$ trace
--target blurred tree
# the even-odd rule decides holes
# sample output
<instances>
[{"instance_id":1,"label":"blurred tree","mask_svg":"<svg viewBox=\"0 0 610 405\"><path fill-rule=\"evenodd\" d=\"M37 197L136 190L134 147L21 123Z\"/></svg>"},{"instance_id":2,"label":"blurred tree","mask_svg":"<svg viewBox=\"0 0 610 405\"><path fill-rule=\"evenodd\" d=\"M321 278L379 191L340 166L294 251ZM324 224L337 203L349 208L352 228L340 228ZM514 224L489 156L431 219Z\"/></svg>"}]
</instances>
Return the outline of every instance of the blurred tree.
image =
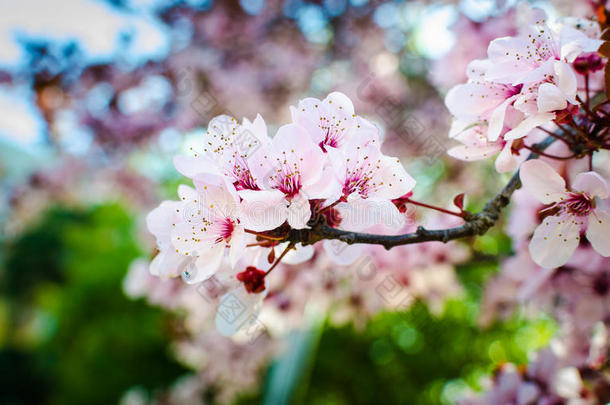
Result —
<instances>
[{"instance_id":1,"label":"blurred tree","mask_svg":"<svg viewBox=\"0 0 610 405\"><path fill-rule=\"evenodd\" d=\"M167 314L140 301L133 301L122 295L121 282L130 261L140 254L133 236L133 222L128 213L118 205L106 205L84 210L53 209L35 226L5 247L6 264L3 270L2 292L7 297L11 327L0 356L4 381L0 393L0 403L22 404L33 403L80 404L114 404L128 388L137 385L149 388L164 387L185 371L170 358L168 351L171 320Z\"/></svg>"},{"instance_id":2,"label":"blurred tree","mask_svg":"<svg viewBox=\"0 0 610 405\"><path fill-rule=\"evenodd\" d=\"M482 330L475 323L476 304L467 299L463 301L450 301L441 317L433 315L424 304L418 303L406 313L383 314L370 323L364 331L356 331L350 325L339 328L327 328L322 336L311 375L306 387L301 387L299 403L308 404L431 404L448 403L448 397L452 388L476 387L481 376L492 371L500 364L507 361L522 363L526 361L528 352L544 345L552 334L552 323L544 319L529 322L517 319ZM515 340L515 336L528 337Z\"/></svg>"}]
</instances>

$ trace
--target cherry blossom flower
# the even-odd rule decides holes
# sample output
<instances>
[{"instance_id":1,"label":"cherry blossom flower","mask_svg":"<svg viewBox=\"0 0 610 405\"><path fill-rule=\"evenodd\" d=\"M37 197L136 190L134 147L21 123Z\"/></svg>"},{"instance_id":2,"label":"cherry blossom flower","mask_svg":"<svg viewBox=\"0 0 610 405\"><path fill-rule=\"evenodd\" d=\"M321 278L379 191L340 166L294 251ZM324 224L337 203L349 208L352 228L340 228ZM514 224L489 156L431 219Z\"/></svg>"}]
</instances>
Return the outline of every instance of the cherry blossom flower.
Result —
<instances>
[{"instance_id":1,"label":"cherry blossom flower","mask_svg":"<svg viewBox=\"0 0 610 405\"><path fill-rule=\"evenodd\" d=\"M579 244L583 232L595 250L602 256L610 256L610 215L607 211L596 208L595 198L607 199L610 194L606 181L595 172L580 173L575 179L570 190L566 189L565 180L547 164L538 160L533 160L522 164L520 175L524 189L544 204L550 205L541 212L547 215L542 224L537 227L529 246L530 253L534 261L541 266L547 268L554 268L565 264L572 255Z\"/></svg>"},{"instance_id":2,"label":"cherry blossom flower","mask_svg":"<svg viewBox=\"0 0 610 405\"><path fill-rule=\"evenodd\" d=\"M244 117L242 124L238 124L234 118L226 115L222 115L211 119L204 137L204 148L201 154L197 153L193 156L175 156L174 161L177 170L184 175L191 178L200 173L212 173L227 177L237 190L259 190L259 186L255 182L248 164L248 157L258 149L269 146L270 140L267 134L267 128L263 119L259 114L252 123Z\"/></svg>"},{"instance_id":3,"label":"cherry blossom flower","mask_svg":"<svg viewBox=\"0 0 610 405\"><path fill-rule=\"evenodd\" d=\"M327 96L323 101L315 98L306 98L300 101L296 107L290 106L293 122L300 125L307 131L313 142L317 145L325 152L330 148L339 148L345 144L351 134L351 129L357 125L357 120L351 100L345 94L338 92L333 92Z\"/></svg>"},{"instance_id":4,"label":"cherry blossom flower","mask_svg":"<svg viewBox=\"0 0 610 405\"><path fill-rule=\"evenodd\" d=\"M451 156L458 159L466 161L476 161L485 159L497 154L495 165L496 170L500 173L511 172L517 169L522 162L526 159L528 153L522 149L516 148L513 140L506 140L501 137L495 141L490 141L487 137L488 125L484 124L470 124L457 120L452 123L450 136L462 144L451 148L446 152ZM504 121L504 133L509 132L511 124L508 121Z\"/></svg>"},{"instance_id":5,"label":"cherry blossom flower","mask_svg":"<svg viewBox=\"0 0 610 405\"><path fill-rule=\"evenodd\" d=\"M172 224L171 239L173 245L179 255L193 257L196 273L188 275L189 281L194 283L207 279L215 273L220 266L227 247L229 247L231 266L235 264L244 250L245 244L245 236L244 229L239 220L239 200L236 190L221 177L207 174L198 174L194 180L196 189L185 186L179 189L179 195L182 201L180 207L176 208L176 212L182 215L183 221Z\"/></svg>"},{"instance_id":6,"label":"cherry blossom flower","mask_svg":"<svg viewBox=\"0 0 610 405\"><path fill-rule=\"evenodd\" d=\"M332 176L323 176L326 160L326 156L318 146L312 142L304 128L296 124L287 124L280 128L268 148L263 147L256 150L247 161L253 175L253 180L262 188L258 190L240 190L239 195L244 200L242 218L244 224L249 230L262 231L274 229L286 222L295 229L304 228L311 217L309 199L325 199L335 194L329 186Z\"/></svg>"},{"instance_id":7,"label":"cherry blossom flower","mask_svg":"<svg viewBox=\"0 0 610 405\"><path fill-rule=\"evenodd\" d=\"M590 393L584 386L581 374L577 368L565 365L566 359L557 350L545 349L538 352L533 360L524 368L517 368L514 364L508 363L504 364L500 367L492 380L487 382L486 390L480 395L467 395L457 402L461 405L514 404L524 405L529 404L548 404L559 403L582 404L582 405L595 403L592 399Z\"/></svg>"}]
</instances>

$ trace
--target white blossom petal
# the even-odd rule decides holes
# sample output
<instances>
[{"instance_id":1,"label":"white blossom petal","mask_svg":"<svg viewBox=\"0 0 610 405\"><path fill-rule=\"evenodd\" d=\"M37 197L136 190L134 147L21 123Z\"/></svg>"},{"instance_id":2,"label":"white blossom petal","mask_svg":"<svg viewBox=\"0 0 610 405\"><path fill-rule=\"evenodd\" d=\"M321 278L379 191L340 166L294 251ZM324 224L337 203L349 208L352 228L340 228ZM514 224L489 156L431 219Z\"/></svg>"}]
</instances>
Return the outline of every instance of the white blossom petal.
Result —
<instances>
[{"instance_id":1,"label":"white blossom petal","mask_svg":"<svg viewBox=\"0 0 610 405\"><path fill-rule=\"evenodd\" d=\"M572 190L579 192L583 192L593 197L598 197L602 199L609 198L610 192L608 185L605 179L595 172L586 172L584 173L579 173L572 184Z\"/></svg>"},{"instance_id":2,"label":"white blossom petal","mask_svg":"<svg viewBox=\"0 0 610 405\"><path fill-rule=\"evenodd\" d=\"M544 83L539 86L538 91L537 104L539 112L544 113L566 109L567 103L566 98L562 91L558 87L553 84L549 83Z\"/></svg>"},{"instance_id":3,"label":"white blossom petal","mask_svg":"<svg viewBox=\"0 0 610 405\"><path fill-rule=\"evenodd\" d=\"M504 135L504 140L512 140L521 138L525 136L536 127L541 126L552 121L555 117L555 113L550 113L541 113L534 116L529 117L524 120L516 127L509 131Z\"/></svg>"},{"instance_id":4,"label":"white blossom petal","mask_svg":"<svg viewBox=\"0 0 610 405\"><path fill-rule=\"evenodd\" d=\"M535 263L547 269L560 267L566 263L570 258L579 244L580 236L580 227L573 217L569 216L560 217L558 216L549 216L537 227L531 240L529 246L530 254Z\"/></svg>"},{"instance_id":5,"label":"white blossom petal","mask_svg":"<svg viewBox=\"0 0 610 405\"><path fill-rule=\"evenodd\" d=\"M610 214L606 211L600 209L596 209L590 214L586 234L587 238L596 252L605 257L610 257Z\"/></svg>"},{"instance_id":6,"label":"white blossom petal","mask_svg":"<svg viewBox=\"0 0 610 405\"><path fill-rule=\"evenodd\" d=\"M564 179L558 174L546 163L540 160L530 160L521 164L520 173L520 178L523 185L523 189L543 204L550 204L558 201L566 194L566 187Z\"/></svg>"}]
</instances>

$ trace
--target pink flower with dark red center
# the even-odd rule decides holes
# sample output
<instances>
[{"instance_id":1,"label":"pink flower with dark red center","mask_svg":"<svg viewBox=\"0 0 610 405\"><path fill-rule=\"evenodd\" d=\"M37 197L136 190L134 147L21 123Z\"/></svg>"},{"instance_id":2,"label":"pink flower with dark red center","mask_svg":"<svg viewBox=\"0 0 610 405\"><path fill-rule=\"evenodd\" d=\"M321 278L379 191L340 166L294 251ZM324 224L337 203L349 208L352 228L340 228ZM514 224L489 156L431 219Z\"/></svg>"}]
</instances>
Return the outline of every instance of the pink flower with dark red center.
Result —
<instances>
[{"instance_id":1,"label":"pink flower with dark red center","mask_svg":"<svg viewBox=\"0 0 610 405\"><path fill-rule=\"evenodd\" d=\"M194 283L205 280L213 275L219 268L228 248L230 261L233 266L244 252L245 244L245 236L244 229L239 220L240 203L236 190L221 177L208 174L198 174L194 180L196 190L185 186L180 189L179 195L182 201L175 211L181 216L181 221L172 224L171 235L172 244L179 255L192 258L196 269L196 274L189 274L189 281Z\"/></svg>"},{"instance_id":2,"label":"pink flower with dark red center","mask_svg":"<svg viewBox=\"0 0 610 405\"><path fill-rule=\"evenodd\" d=\"M248 160L254 180L262 190L242 190L238 192L244 203L242 218L244 224L248 229L259 231L275 229L287 221L290 226L296 229L304 228L311 217L309 199L326 199L336 194L334 190L338 186L333 175L325 172L327 158L320 148L309 137L304 128L296 124L289 124L281 127L268 147L258 149Z\"/></svg>"},{"instance_id":3,"label":"pink flower with dark red center","mask_svg":"<svg viewBox=\"0 0 610 405\"><path fill-rule=\"evenodd\" d=\"M547 164L538 160L532 160L522 164L520 175L524 190L531 194L542 203L548 205L541 213L546 214L544 220L536 229L529 245L529 250L533 260L539 265L546 268L555 268L564 265L572 255L580 243L581 233L585 234L587 239L598 253L605 257L610 256L610 215L607 211L596 208L595 198L606 199L610 194L606 181L595 172L580 173L575 179L571 190L566 189L565 180Z\"/></svg>"},{"instance_id":4,"label":"pink flower with dark red center","mask_svg":"<svg viewBox=\"0 0 610 405\"><path fill-rule=\"evenodd\" d=\"M355 132L347 143L340 149L327 152L341 186L341 196L337 196L348 202L367 199L381 201L389 201L404 195L414 187L415 183L414 179L409 176L398 159L382 154L379 147L377 129L373 127Z\"/></svg>"},{"instance_id":5,"label":"pink flower with dark red center","mask_svg":"<svg viewBox=\"0 0 610 405\"><path fill-rule=\"evenodd\" d=\"M341 148L349 138L351 129L357 125L357 120L351 100L345 94L338 92L333 92L327 96L323 101L315 98L307 98L300 101L297 107L290 107L293 121L303 127L316 145L325 152L330 148Z\"/></svg>"},{"instance_id":6,"label":"pink flower with dark red center","mask_svg":"<svg viewBox=\"0 0 610 405\"><path fill-rule=\"evenodd\" d=\"M233 117L222 115L211 119L204 137L204 144L203 153L197 153L193 156L177 156L174 160L177 170L186 176L192 178L200 173L211 173L227 177L237 190L256 190L260 189L253 177L247 160L254 152L260 148L268 147L270 140L267 134L266 124L259 114L253 122L244 118L243 123L239 124Z\"/></svg>"},{"instance_id":7,"label":"pink flower with dark red center","mask_svg":"<svg viewBox=\"0 0 610 405\"><path fill-rule=\"evenodd\" d=\"M410 192L415 185L415 181L406 171L398 159L385 155L380 151L377 128L371 124L370 126L356 128L345 145L339 149L330 150L326 153L330 158L333 170L339 182L338 194L328 201L341 200L334 208L341 219L340 228L353 231L363 231L380 224L390 230L396 230L404 224L404 218L392 201ZM325 250L336 263L343 265L350 264L360 256L361 245L347 245L339 241L331 241L325 240L324 245Z\"/></svg>"}]
</instances>

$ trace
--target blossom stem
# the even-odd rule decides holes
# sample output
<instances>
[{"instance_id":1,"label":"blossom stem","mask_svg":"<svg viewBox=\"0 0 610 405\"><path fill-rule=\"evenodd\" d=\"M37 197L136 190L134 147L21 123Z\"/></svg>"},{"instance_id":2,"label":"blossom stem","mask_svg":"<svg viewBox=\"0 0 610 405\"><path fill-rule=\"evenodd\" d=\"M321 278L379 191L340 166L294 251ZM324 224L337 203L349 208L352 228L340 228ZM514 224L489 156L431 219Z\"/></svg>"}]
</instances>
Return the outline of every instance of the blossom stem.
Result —
<instances>
[{"instance_id":1,"label":"blossom stem","mask_svg":"<svg viewBox=\"0 0 610 405\"><path fill-rule=\"evenodd\" d=\"M586 111L590 112L590 100L589 81L589 74L587 73L584 78L585 88L585 92L586 104L585 102Z\"/></svg>"},{"instance_id":2,"label":"blossom stem","mask_svg":"<svg viewBox=\"0 0 610 405\"><path fill-rule=\"evenodd\" d=\"M271 241L266 241L262 242L259 242L247 244L246 247L254 247L261 246L268 247Z\"/></svg>"},{"instance_id":3,"label":"blossom stem","mask_svg":"<svg viewBox=\"0 0 610 405\"><path fill-rule=\"evenodd\" d=\"M523 147L541 156L547 157L552 159L561 160L567 160L575 158L577 155L575 154L571 156L561 157L562 156L557 156L545 153L542 151L530 146L524 144Z\"/></svg>"},{"instance_id":4,"label":"blossom stem","mask_svg":"<svg viewBox=\"0 0 610 405\"><path fill-rule=\"evenodd\" d=\"M294 243L289 243L289 244L284 250L281 254L276 260L272 266L266 271L264 276L266 277L280 262L285 255L294 247Z\"/></svg>"},{"instance_id":5,"label":"blossom stem","mask_svg":"<svg viewBox=\"0 0 610 405\"><path fill-rule=\"evenodd\" d=\"M553 132L542 127L539 127L539 129L551 136L565 143L569 146L573 146L573 144L563 137Z\"/></svg>"},{"instance_id":6,"label":"blossom stem","mask_svg":"<svg viewBox=\"0 0 610 405\"><path fill-rule=\"evenodd\" d=\"M597 116L590 110L589 106L590 100L589 102L588 83L586 86L586 98L584 102L581 97L577 95L576 98L581 104L582 107L585 112L592 120L596 120Z\"/></svg>"},{"instance_id":7,"label":"blossom stem","mask_svg":"<svg viewBox=\"0 0 610 405\"><path fill-rule=\"evenodd\" d=\"M321 214L322 214L329 210L333 208L337 205L342 202L346 202L343 197L338 200L326 207L325 207L318 212Z\"/></svg>"},{"instance_id":8,"label":"blossom stem","mask_svg":"<svg viewBox=\"0 0 610 405\"><path fill-rule=\"evenodd\" d=\"M461 212L456 212L452 211L436 206L420 202L407 198L405 201L406 203L410 203L414 205L426 208L431 209L451 215L457 216L463 219L465 215Z\"/></svg>"},{"instance_id":9,"label":"blossom stem","mask_svg":"<svg viewBox=\"0 0 610 405\"><path fill-rule=\"evenodd\" d=\"M254 231L246 229L244 231L247 233L249 233L270 241L281 241L285 239L285 237L276 237L264 234L264 233Z\"/></svg>"}]
</instances>

